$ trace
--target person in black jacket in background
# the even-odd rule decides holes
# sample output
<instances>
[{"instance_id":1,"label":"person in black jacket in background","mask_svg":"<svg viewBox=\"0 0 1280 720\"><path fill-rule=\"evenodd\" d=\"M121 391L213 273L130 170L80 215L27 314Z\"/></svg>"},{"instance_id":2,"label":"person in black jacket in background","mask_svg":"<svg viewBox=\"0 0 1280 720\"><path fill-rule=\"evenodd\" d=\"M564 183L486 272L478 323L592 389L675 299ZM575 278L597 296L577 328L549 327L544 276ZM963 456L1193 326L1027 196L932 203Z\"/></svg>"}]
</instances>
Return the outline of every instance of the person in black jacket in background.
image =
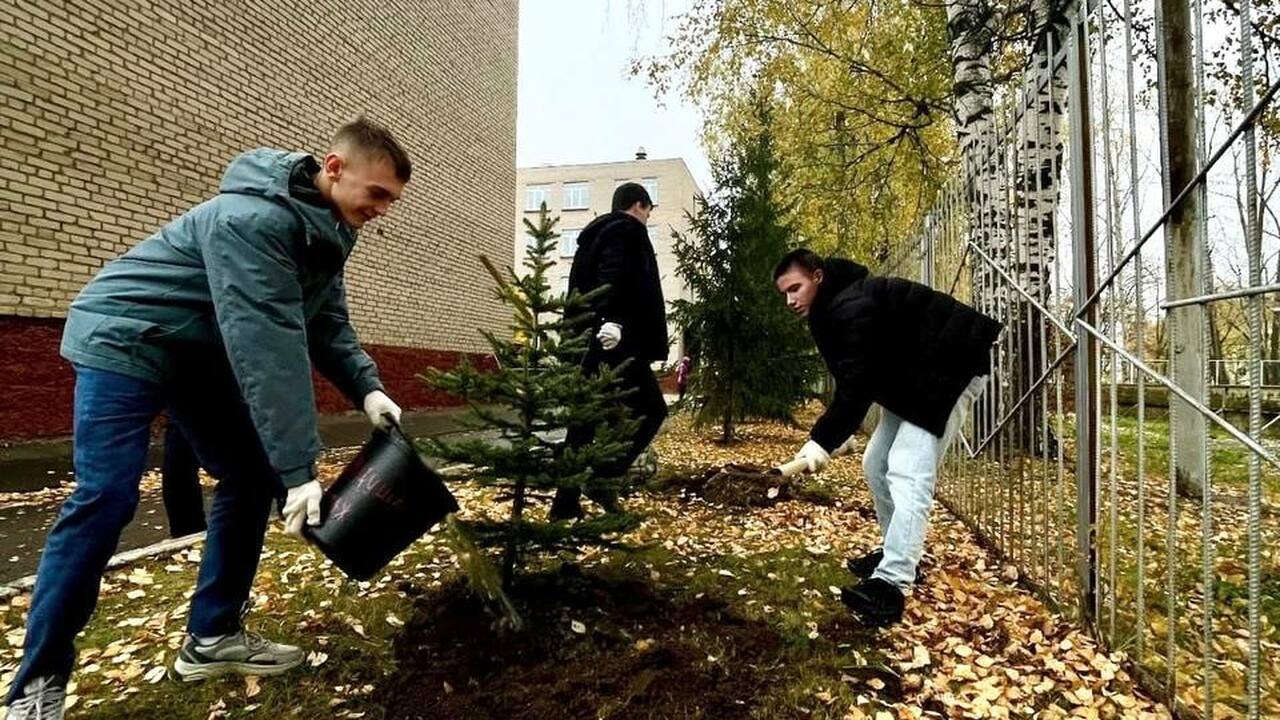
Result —
<instances>
[{"instance_id":1,"label":"person in black jacket in background","mask_svg":"<svg viewBox=\"0 0 1280 720\"><path fill-rule=\"evenodd\" d=\"M668 414L666 404L650 363L664 360L669 352L665 307L655 253L647 232L647 221L654 204L645 188L637 183L623 183L614 190L611 213L595 218L580 234L569 277L570 290L585 294L607 284L611 288L591 304L598 330L584 361L584 369L591 374L604 365L618 370L622 387L634 390L622 401L641 421L628 452L613 463L593 469L599 478L621 477L652 440ZM580 493L573 489L559 489L553 501L550 516L553 521L581 517ZM594 435L594 427L572 427L566 441L575 448L589 443ZM593 497L607 512L619 510L613 493L600 493Z\"/></svg>"},{"instance_id":2,"label":"person in black jacket in background","mask_svg":"<svg viewBox=\"0 0 1280 720\"><path fill-rule=\"evenodd\" d=\"M199 477L200 464L194 450L176 422L169 420L166 424L164 439L164 451L161 468L162 498L168 520L170 536L175 538L205 531L207 527L202 489Z\"/></svg>"},{"instance_id":3,"label":"person in black jacket in background","mask_svg":"<svg viewBox=\"0 0 1280 720\"><path fill-rule=\"evenodd\" d=\"M775 285L793 312L807 319L813 339L836 382L835 399L811 429L810 438L795 457L805 460L810 472L821 469L833 455L845 451L873 402L881 406L881 419L866 447L863 463L883 540L883 547L849 562L849 569L863 581L842 591L842 601L868 625L885 626L900 620L906 593L916 581L939 463L974 400L985 385L990 365L990 349L1001 329L1000 323L943 293L905 279L873 276L864 266L841 258L824 259L803 247L786 255L774 268Z\"/></svg>"}]
</instances>

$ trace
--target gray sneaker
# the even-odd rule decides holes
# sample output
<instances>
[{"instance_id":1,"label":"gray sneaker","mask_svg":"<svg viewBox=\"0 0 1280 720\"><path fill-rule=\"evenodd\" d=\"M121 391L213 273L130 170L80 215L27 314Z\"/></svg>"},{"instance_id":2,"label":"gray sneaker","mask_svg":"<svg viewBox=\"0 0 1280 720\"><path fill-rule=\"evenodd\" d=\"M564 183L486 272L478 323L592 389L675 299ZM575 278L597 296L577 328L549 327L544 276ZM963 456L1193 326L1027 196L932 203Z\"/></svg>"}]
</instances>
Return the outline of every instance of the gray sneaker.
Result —
<instances>
[{"instance_id":1,"label":"gray sneaker","mask_svg":"<svg viewBox=\"0 0 1280 720\"><path fill-rule=\"evenodd\" d=\"M247 675L268 676L281 674L299 665L304 657L302 650L295 646L276 643L267 640L258 634L242 630L235 634L226 636L211 644L199 644L195 637L189 635L172 667L175 678L184 681L196 681L228 673Z\"/></svg>"},{"instance_id":2,"label":"gray sneaker","mask_svg":"<svg viewBox=\"0 0 1280 720\"><path fill-rule=\"evenodd\" d=\"M645 483L657 476L659 461L658 454L654 448L648 446L636 459L629 468L627 472L628 479L635 483Z\"/></svg>"},{"instance_id":3,"label":"gray sneaker","mask_svg":"<svg viewBox=\"0 0 1280 720\"><path fill-rule=\"evenodd\" d=\"M54 677L37 678L23 688L23 696L14 701L8 708L5 716L7 720L60 720L64 717L65 689Z\"/></svg>"}]
</instances>

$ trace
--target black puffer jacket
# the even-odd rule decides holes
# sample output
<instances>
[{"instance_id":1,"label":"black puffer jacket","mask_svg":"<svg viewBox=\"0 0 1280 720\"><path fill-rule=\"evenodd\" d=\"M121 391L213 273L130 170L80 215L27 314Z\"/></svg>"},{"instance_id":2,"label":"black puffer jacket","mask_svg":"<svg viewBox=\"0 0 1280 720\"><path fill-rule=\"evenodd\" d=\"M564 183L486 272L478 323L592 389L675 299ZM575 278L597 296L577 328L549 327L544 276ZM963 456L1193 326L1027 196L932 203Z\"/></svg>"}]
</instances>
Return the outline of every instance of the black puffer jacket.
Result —
<instances>
[{"instance_id":1,"label":"black puffer jacket","mask_svg":"<svg viewBox=\"0 0 1280 720\"><path fill-rule=\"evenodd\" d=\"M622 343L611 353L648 362L667 359L668 341L665 307L656 257L644 224L625 212L612 212L595 218L580 234L570 273L570 287L584 294L606 284L612 288L592 304L597 327L605 322L615 322L622 326Z\"/></svg>"},{"instance_id":2,"label":"black puffer jacket","mask_svg":"<svg viewBox=\"0 0 1280 720\"><path fill-rule=\"evenodd\" d=\"M811 438L830 453L856 431L873 401L904 419L941 437L958 398L974 377L989 373L990 349L1001 329L1000 323L943 293L901 278L871 276L866 268L848 260L833 258L826 261L823 280L809 315L810 329L819 350L836 380L835 400L811 430Z\"/></svg>"}]
</instances>

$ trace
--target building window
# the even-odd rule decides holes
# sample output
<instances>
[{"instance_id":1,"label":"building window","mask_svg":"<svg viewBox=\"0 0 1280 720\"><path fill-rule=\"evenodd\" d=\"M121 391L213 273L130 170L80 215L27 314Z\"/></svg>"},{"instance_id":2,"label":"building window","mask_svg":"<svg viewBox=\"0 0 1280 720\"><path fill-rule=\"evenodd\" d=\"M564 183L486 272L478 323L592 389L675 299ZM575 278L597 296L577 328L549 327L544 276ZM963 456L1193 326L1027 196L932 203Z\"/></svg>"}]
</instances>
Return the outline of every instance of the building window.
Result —
<instances>
[{"instance_id":1,"label":"building window","mask_svg":"<svg viewBox=\"0 0 1280 720\"><path fill-rule=\"evenodd\" d=\"M551 189L550 185L530 185L526 186L526 197L525 210L535 212L539 211L544 203L550 206L551 193Z\"/></svg>"},{"instance_id":2,"label":"building window","mask_svg":"<svg viewBox=\"0 0 1280 720\"><path fill-rule=\"evenodd\" d=\"M588 209L590 201L589 183L583 182L577 182L575 183L565 183L563 191L564 193L562 209L568 210L579 209Z\"/></svg>"},{"instance_id":3,"label":"building window","mask_svg":"<svg viewBox=\"0 0 1280 720\"><path fill-rule=\"evenodd\" d=\"M658 180L655 176L648 178L642 178L640 184L645 188L649 195L652 203L656 207L659 203L659 189Z\"/></svg>"},{"instance_id":4,"label":"building window","mask_svg":"<svg viewBox=\"0 0 1280 720\"><path fill-rule=\"evenodd\" d=\"M578 243L578 239L581 229L566 229L561 232L560 243L560 256L563 258L572 258L576 252Z\"/></svg>"},{"instance_id":5,"label":"building window","mask_svg":"<svg viewBox=\"0 0 1280 720\"><path fill-rule=\"evenodd\" d=\"M567 275L559 278L557 285L557 292L562 296L567 297L569 290L569 285L570 279Z\"/></svg>"}]
</instances>

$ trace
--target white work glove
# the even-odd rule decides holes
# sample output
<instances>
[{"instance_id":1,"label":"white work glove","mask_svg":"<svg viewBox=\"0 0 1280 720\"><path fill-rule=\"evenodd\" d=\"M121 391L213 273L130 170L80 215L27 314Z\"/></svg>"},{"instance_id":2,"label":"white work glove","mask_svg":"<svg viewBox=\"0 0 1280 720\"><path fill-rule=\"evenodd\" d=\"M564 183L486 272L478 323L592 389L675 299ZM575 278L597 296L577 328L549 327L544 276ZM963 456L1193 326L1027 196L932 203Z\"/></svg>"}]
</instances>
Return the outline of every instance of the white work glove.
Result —
<instances>
[{"instance_id":1,"label":"white work glove","mask_svg":"<svg viewBox=\"0 0 1280 720\"><path fill-rule=\"evenodd\" d=\"M851 435L847 440L830 453L831 458L838 457L852 453L855 447L855 439L856 435Z\"/></svg>"},{"instance_id":2,"label":"white work glove","mask_svg":"<svg viewBox=\"0 0 1280 720\"><path fill-rule=\"evenodd\" d=\"M812 440L808 440L797 454L796 459L805 461L807 467L807 471L811 473L820 471L827 463L830 459L830 455L824 450L822 446Z\"/></svg>"},{"instance_id":3,"label":"white work glove","mask_svg":"<svg viewBox=\"0 0 1280 720\"><path fill-rule=\"evenodd\" d=\"M313 480L305 484L288 489L284 506L282 512L286 532L301 538L304 521L308 526L318 526L321 522L321 499L324 491L319 481Z\"/></svg>"},{"instance_id":4,"label":"white work glove","mask_svg":"<svg viewBox=\"0 0 1280 720\"><path fill-rule=\"evenodd\" d=\"M622 337L622 328L620 324L612 322L604 322L596 336L597 339L605 350L614 350L619 344Z\"/></svg>"},{"instance_id":5,"label":"white work glove","mask_svg":"<svg viewBox=\"0 0 1280 720\"><path fill-rule=\"evenodd\" d=\"M390 429L392 421L387 419L387 415L394 419L394 424L399 424L402 412L400 407L389 398L383 391L375 390L365 396L363 402L363 410L373 425L384 430Z\"/></svg>"}]
</instances>

